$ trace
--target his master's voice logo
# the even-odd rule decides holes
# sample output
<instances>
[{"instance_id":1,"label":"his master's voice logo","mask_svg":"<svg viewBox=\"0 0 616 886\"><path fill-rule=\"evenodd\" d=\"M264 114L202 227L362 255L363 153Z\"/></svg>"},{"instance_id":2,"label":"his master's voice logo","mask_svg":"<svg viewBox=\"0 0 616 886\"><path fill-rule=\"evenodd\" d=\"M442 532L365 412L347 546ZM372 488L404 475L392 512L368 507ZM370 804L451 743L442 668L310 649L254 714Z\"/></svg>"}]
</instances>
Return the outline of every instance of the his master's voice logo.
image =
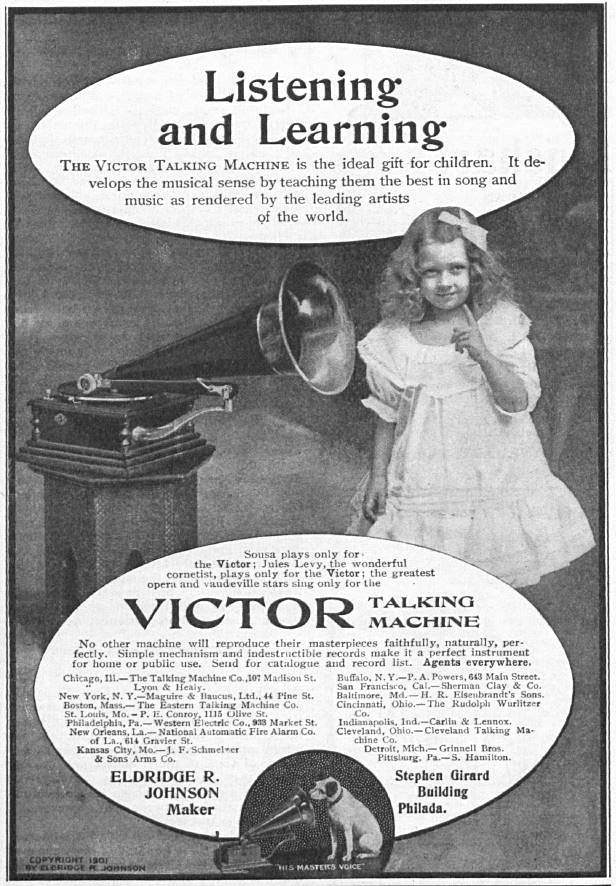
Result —
<instances>
[{"instance_id":1,"label":"his master's voice logo","mask_svg":"<svg viewBox=\"0 0 616 886\"><path fill-rule=\"evenodd\" d=\"M390 801L384 788L371 772L355 760L341 754L325 751L306 751L283 758L264 771L250 788L243 804L238 840L221 843L214 853L215 862L222 874L251 874L287 878L361 876L381 871L388 861L394 838L394 818Z\"/></svg>"}]
</instances>

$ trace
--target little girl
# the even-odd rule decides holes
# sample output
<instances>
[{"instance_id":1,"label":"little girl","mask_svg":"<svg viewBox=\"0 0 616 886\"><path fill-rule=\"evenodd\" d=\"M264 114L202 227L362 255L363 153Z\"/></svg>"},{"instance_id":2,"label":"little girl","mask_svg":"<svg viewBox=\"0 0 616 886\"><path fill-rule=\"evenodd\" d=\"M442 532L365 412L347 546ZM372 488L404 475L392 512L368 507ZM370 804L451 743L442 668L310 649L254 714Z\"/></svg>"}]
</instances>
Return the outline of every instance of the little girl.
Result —
<instances>
[{"instance_id":1,"label":"little girl","mask_svg":"<svg viewBox=\"0 0 616 886\"><path fill-rule=\"evenodd\" d=\"M348 532L415 543L457 556L518 587L536 584L542 575L564 567L595 545L587 519L572 492L550 472L530 415L541 393L532 344L528 341L529 319L516 307L505 271L487 247L487 234L471 214L460 208L434 208L418 216L387 264L379 289L383 320L357 346L366 366L371 395L362 403L376 413L372 467L354 500L357 514Z\"/></svg>"}]
</instances>

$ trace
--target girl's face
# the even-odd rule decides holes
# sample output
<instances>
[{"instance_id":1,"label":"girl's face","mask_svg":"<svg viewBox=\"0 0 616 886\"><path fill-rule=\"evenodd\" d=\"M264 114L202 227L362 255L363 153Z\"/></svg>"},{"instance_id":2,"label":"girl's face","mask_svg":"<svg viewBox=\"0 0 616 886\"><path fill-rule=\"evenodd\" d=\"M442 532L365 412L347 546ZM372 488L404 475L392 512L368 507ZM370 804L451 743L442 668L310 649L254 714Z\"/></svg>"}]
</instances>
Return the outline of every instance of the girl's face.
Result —
<instances>
[{"instance_id":1,"label":"girl's face","mask_svg":"<svg viewBox=\"0 0 616 886\"><path fill-rule=\"evenodd\" d=\"M424 299L435 308L442 311L451 311L463 305L467 300L470 289L470 266L463 238L458 238L448 243L429 242L420 248L416 267L420 277L419 290Z\"/></svg>"}]
</instances>

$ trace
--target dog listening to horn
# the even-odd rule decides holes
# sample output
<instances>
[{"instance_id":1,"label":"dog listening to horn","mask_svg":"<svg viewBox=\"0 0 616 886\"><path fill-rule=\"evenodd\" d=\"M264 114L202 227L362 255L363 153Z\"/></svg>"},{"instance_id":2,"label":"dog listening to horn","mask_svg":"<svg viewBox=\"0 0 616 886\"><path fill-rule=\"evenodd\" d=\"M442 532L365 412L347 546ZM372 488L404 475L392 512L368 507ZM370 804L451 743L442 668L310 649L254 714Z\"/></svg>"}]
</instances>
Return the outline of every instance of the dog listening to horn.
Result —
<instances>
[{"instance_id":1,"label":"dog listening to horn","mask_svg":"<svg viewBox=\"0 0 616 886\"><path fill-rule=\"evenodd\" d=\"M383 838L378 822L370 810L334 778L328 777L318 781L309 793L312 800L327 802L327 807L331 841L331 852L328 859L333 860L337 855L339 835L344 834L345 850L342 860L349 861L353 858L367 858L377 856L382 848Z\"/></svg>"}]
</instances>

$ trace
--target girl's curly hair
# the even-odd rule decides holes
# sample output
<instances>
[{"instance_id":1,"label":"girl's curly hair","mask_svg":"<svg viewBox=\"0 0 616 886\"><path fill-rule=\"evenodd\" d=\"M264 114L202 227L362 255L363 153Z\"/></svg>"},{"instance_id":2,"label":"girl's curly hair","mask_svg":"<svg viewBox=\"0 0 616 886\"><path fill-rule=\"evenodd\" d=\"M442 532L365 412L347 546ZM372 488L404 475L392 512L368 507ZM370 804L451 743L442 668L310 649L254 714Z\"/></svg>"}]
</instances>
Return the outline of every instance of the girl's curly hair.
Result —
<instances>
[{"instance_id":1,"label":"girl's curly hair","mask_svg":"<svg viewBox=\"0 0 616 886\"><path fill-rule=\"evenodd\" d=\"M463 240L470 266L470 288L469 303L478 317L484 314L499 300L514 302L512 282L504 267L493 253L481 249L465 237L463 227L439 220L440 213L447 212L459 218L462 224L478 225L476 218L470 213L458 207L436 207L421 214L412 222L399 247L392 253L378 283L377 294L383 319L414 323L422 321L427 307L419 288L420 278L416 266L419 250L429 242L448 243L458 238Z\"/></svg>"}]
</instances>

